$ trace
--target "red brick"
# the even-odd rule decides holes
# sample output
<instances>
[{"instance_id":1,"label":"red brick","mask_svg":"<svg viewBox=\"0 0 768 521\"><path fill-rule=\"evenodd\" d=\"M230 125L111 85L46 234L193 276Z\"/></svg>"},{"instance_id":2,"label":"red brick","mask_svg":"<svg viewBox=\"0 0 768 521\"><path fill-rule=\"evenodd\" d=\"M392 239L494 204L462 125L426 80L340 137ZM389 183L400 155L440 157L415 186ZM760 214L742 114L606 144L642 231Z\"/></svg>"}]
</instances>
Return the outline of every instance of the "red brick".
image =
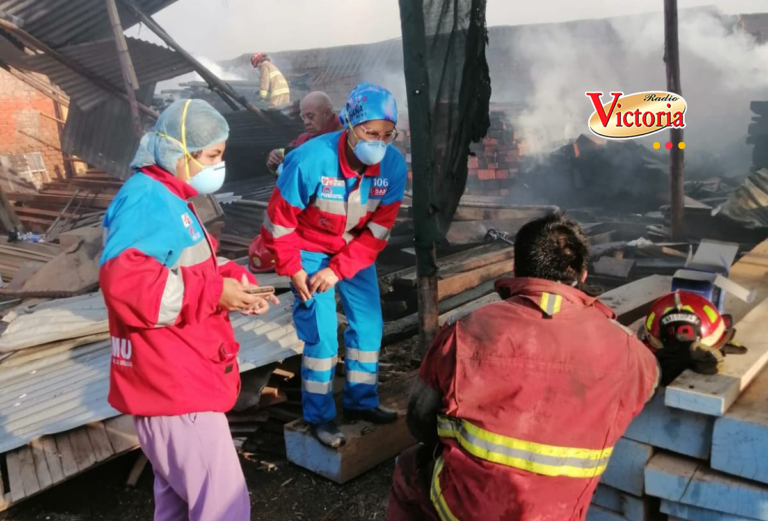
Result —
<instances>
[{"instance_id":1,"label":"red brick","mask_svg":"<svg viewBox=\"0 0 768 521\"><path fill-rule=\"evenodd\" d=\"M472 168L476 169L479 168L479 159L476 157L469 157L468 162L468 168L472 169Z\"/></svg>"},{"instance_id":2,"label":"red brick","mask_svg":"<svg viewBox=\"0 0 768 521\"><path fill-rule=\"evenodd\" d=\"M500 170L496 170L495 177L497 179L507 179L509 178L509 174L508 170L498 169Z\"/></svg>"},{"instance_id":3,"label":"red brick","mask_svg":"<svg viewBox=\"0 0 768 521\"><path fill-rule=\"evenodd\" d=\"M482 181L490 180L494 180L495 178L495 170L487 169L483 170L479 170L478 173L478 178Z\"/></svg>"},{"instance_id":4,"label":"red brick","mask_svg":"<svg viewBox=\"0 0 768 521\"><path fill-rule=\"evenodd\" d=\"M483 138L483 143L486 147L491 146L498 146L499 142L498 143L498 139L490 138Z\"/></svg>"},{"instance_id":5,"label":"red brick","mask_svg":"<svg viewBox=\"0 0 768 521\"><path fill-rule=\"evenodd\" d=\"M499 164L495 162L491 163L490 161L487 166L488 169L497 169L499 168Z\"/></svg>"}]
</instances>

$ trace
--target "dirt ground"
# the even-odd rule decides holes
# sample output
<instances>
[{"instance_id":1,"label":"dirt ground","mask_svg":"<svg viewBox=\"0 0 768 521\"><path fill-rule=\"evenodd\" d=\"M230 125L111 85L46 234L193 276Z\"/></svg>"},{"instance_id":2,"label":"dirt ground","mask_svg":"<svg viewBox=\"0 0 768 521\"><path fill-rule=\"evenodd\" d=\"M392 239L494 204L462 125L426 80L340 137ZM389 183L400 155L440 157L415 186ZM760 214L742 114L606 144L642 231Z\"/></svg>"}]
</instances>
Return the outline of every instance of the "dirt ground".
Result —
<instances>
[{"instance_id":1,"label":"dirt ground","mask_svg":"<svg viewBox=\"0 0 768 521\"><path fill-rule=\"evenodd\" d=\"M251 494L252 521L357 521L370 520L383 521L386 517L387 500L394 464L394 459L385 463L345 485L339 485L273 457L259 455L254 461L240 457ZM23 503L0 516L3 521L115 521L151 520L153 512L152 473L148 466L136 488L127 488L124 482L139 452L134 452L67 482ZM267 471L260 462L265 460L278 464L275 469Z\"/></svg>"}]
</instances>

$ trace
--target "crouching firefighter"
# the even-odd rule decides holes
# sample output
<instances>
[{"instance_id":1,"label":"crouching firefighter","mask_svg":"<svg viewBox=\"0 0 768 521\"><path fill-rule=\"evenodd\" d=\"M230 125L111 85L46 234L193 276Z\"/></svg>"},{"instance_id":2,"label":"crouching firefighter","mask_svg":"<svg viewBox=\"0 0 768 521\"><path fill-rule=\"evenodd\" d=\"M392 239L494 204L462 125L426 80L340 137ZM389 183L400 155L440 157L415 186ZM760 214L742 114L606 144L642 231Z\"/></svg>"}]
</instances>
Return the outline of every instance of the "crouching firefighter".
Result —
<instances>
[{"instance_id":1,"label":"crouching firefighter","mask_svg":"<svg viewBox=\"0 0 768 521\"><path fill-rule=\"evenodd\" d=\"M617 323L613 310L576 288L585 281L589 256L587 239L574 221L555 214L526 224L515 237L515 278L497 280L496 289L503 301L484 306L439 332L424 358L408 406L407 422L413 436L423 443L399 455L390 496L387 520L498 521L584 521L596 486L609 461L615 443L654 392L659 374L654 354L627 329Z\"/></svg>"},{"instance_id":2,"label":"crouching firefighter","mask_svg":"<svg viewBox=\"0 0 768 521\"><path fill-rule=\"evenodd\" d=\"M302 397L304 417L320 441L331 447L340 447L346 440L333 421L336 415L333 393L333 384L338 350L335 288L339 291L342 306L349 323L344 335L346 380L343 396L344 415L348 419L365 419L379 424L396 421L397 413L380 408L377 391L379 355L383 325L375 261L386 244L403 198L407 174L406 164L400 152L390 145L396 137L397 108L394 96L382 87L364 83L354 88L340 117L346 130L316 137L286 156L283 169L269 203L261 235L268 250L273 254L277 274L291 277L295 301L293 315L299 337L305 342L302 366Z\"/></svg>"}]
</instances>

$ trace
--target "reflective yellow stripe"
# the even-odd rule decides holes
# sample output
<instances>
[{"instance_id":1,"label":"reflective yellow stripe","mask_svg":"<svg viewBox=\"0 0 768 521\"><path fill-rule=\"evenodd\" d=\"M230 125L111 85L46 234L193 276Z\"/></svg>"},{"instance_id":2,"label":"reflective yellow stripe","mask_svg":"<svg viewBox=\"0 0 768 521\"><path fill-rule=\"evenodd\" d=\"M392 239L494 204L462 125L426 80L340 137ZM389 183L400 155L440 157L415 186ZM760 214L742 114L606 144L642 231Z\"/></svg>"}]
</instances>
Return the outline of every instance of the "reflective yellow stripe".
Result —
<instances>
[{"instance_id":1,"label":"reflective yellow stripe","mask_svg":"<svg viewBox=\"0 0 768 521\"><path fill-rule=\"evenodd\" d=\"M456 439L464 450L481 459L547 476L564 476L578 478L590 478L602 474L607 466L613 447L600 450L560 447L521 440L493 433L482 429L467 421L441 416L438 420L438 435L444 438Z\"/></svg>"},{"instance_id":2,"label":"reflective yellow stripe","mask_svg":"<svg viewBox=\"0 0 768 521\"><path fill-rule=\"evenodd\" d=\"M710 321L710 322L714 323L717 321L718 317L718 313L708 305L706 305L702 308L708 317Z\"/></svg>"},{"instance_id":3,"label":"reflective yellow stripe","mask_svg":"<svg viewBox=\"0 0 768 521\"><path fill-rule=\"evenodd\" d=\"M260 97L264 99L265 98L267 97L268 93L268 91L264 90L260 90L259 93Z\"/></svg>"},{"instance_id":4,"label":"reflective yellow stripe","mask_svg":"<svg viewBox=\"0 0 768 521\"><path fill-rule=\"evenodd\" d=\"M281 72L279 71L273 71L269 74L269 78L272 79L278 76L281 76Z\"/></svg>"},{"instance_id":5,"label":"reflective yellow stripe","mask_svg":"<svg viewBox=\"0 0 768 521\"><path fill-rule=\"evenodd\" d=\"M655 316L655 312L651 312L648 316L646 322L646 328L649 332L652 328L652 326Z\"/></svg>"},{"instance_id":6,"label":"reflective yellow stripe","mask_svg":"<svg viewBox=\"0 0 768 521\"><path fill-rule=\"evenodd\" d=\"M290 93L290 89L288 88L281 88L283 89L279 89L272 91L272 96L277 96Z\"/></svg>"},{"instance_id":7,"label":"reflective yellow stripe","mask_svg":"<svg viewBox=\"0 0 768 521\"><path fill-rule=\"evenodd\" d=\"M540 307L547 315L551 316L559 312L560 312L562 303L562 296L555 294L546 293L542 293L540 303Z\"/></svg>"},{"instance_id":8,"label":"reflective yellow stripe","mask_svg":"<svg viewBox=\"0 0 768 521\"><path fill-rule=\"evenodd\" d=\"M450 510L442 494L439 477L444 465L444 460L441 455L436 462L433 474L432 485L430 492L430 497L441 520L442 521L459 521Z\"/></svg>"}]
</instances>

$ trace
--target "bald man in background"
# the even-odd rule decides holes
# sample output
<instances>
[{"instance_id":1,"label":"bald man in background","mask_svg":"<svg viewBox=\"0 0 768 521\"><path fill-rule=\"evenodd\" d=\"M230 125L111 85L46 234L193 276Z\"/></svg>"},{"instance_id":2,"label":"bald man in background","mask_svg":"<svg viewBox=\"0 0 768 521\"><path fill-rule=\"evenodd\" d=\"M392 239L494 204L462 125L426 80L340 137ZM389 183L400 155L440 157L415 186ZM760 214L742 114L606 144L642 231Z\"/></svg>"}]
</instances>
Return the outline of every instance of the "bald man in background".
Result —
<instances>
[{"instance_id":1,"label":"bald man in background","mask_svg":"<svg viewBox=\"0 0 768 521\"><path fill-rule=\"evenodd\" d=\"M309 94L300 102L300 114L306 131L290 143L288 147L271 151L268 157L267 164L269 170L277 175L277 170L284 160L287 153L315 137L325 134L342 130L338 116L334 113L332 101L325 92L316 91Z\"/></svg>"}]
</instances>

